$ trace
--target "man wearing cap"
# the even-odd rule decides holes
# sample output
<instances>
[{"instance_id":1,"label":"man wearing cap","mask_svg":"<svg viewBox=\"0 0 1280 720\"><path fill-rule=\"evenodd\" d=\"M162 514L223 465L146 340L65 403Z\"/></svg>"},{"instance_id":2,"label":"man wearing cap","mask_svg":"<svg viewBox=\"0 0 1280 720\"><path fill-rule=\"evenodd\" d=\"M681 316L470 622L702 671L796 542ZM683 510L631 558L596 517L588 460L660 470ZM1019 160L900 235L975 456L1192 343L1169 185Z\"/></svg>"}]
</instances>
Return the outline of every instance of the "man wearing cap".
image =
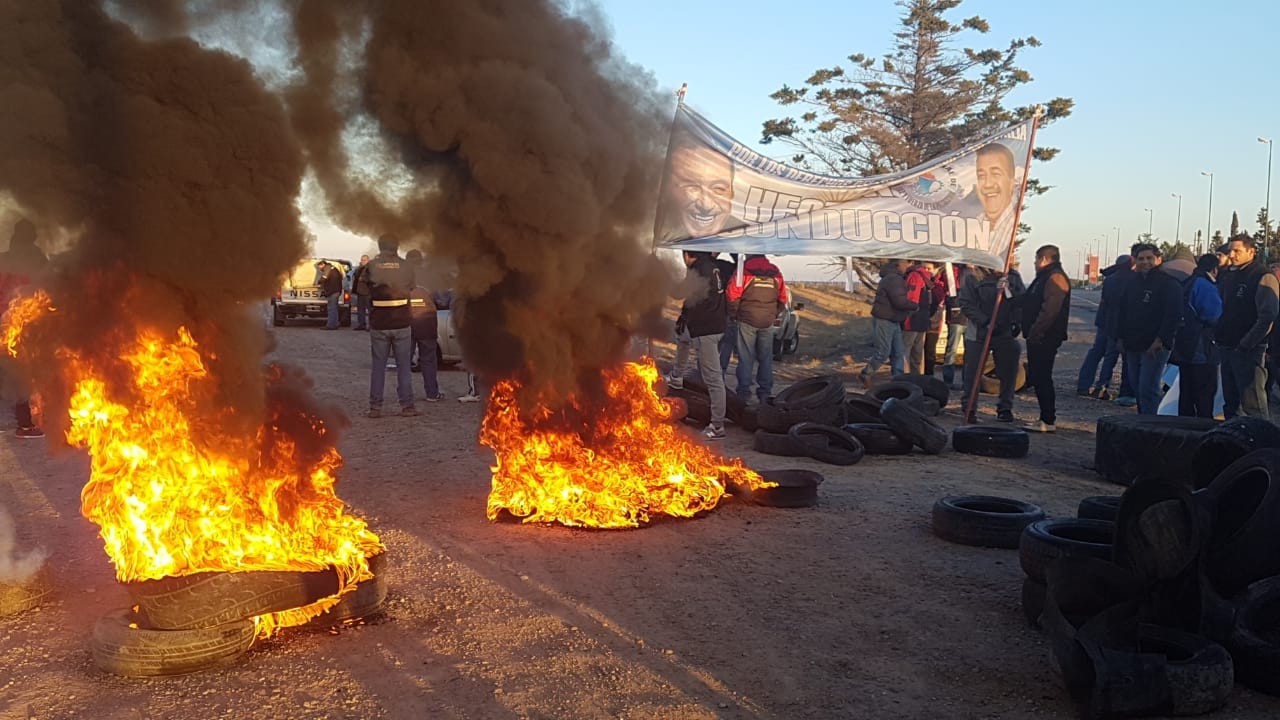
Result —
<instances>
[{"instance_id":1,"label":"man wearing cap","mask_svg":"<svg viewBox=\"0 0 1280 720\"><path fill-rule=\"evenodd\" d=\"M1115 326L1124 284L1132 273L1132 261L1130 255L1120 255L1112 266L1101 271L1104 279L1100 301L1095 314L1095 339L1082 364L1077 382L1077 394L1108 400L1113 399L1109 389L1120 354L1118 350Z\"/></svg>"},{"instance_id":2,"label":"man wearing cap","mask_svg":"<svg viewBox=\"0 0 1280 720\"><path fill-rule=\"evenodd\" d=\"M365 276L370 292L370 307L369 319L372 362L371 367L369 408L366 415L371 418L381 417L388 357L394 353L397 375L397 394L403 416L420 415L414 404L410 355L412 351L411 310L410 299L415 280L411 264L398 254L399 241L394 235L385 234L378 238L379 253L369 264Z\"/></svg>"},{"instance_id":3,"label":"man wearing cap","mask_svg":"<svg viewBox=\"0 0 1280 720\"><path fill-rule=\"evenodd\" d=\"M1267 374L1265 366L1267 339L1280 307L1280 284L1275 276L1267 271L1257 256L1256 242L1251 236L1241 233L1232 237L1228 244L1231 267L1219 276L1219 287L1223 300L1223 314L1216 333L1221 359L1224 418L1230 419L1239 414L1268 418L1268 406L1265 388Z\"/></svg>"},{"instance_id":4,"label":"man wearing cap","mask_svg":"<svg viewBox=\"0 0 1280 720\"><path fill-rule=\"evenodd\" d=\"M326 261L322 260L316 265L321 277L321 290L326 299L327 305L327 317L326 330L339 330L339 300L343 290L343 275L338 269Z\"/></svg>"}]
</instances>

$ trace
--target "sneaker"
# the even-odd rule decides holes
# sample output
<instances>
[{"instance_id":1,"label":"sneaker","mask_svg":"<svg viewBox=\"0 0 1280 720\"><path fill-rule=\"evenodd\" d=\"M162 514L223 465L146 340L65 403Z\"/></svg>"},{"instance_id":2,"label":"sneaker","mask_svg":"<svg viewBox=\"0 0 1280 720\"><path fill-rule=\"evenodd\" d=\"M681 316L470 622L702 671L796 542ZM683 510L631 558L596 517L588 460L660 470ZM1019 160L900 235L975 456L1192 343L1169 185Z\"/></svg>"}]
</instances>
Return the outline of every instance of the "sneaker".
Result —
<instances>
[{"instance_id":1,"label":"sneaker","mask_svg":"<svg viewBox=\"0 0 1280 720\"><path fill-rule=\"evenodd\" d=\"M480 402L481 398L474 394L468 394L458 398L458 402L469 403Z\"/></svg>"},{"instance_id":2,"label":"sneaker","mask_svg":"<svg viewBox=\"0 0 1280 720\"><path fill-rule=\"evenodd\" d=\"M1045 433L1053 433L1056 429L1054 424L1044 422L1043 419L1034 423L1030 423L1024 426L1024 429L1030 432Z\"/></svg>"},{"instance_id":3,"label":"sneaker","mask_svg":"<svg viewBox=\"0 0 1280 720\"><path fill-rule=\"evenodd\" d=\"M383 415L379 408L371 408L365 412L365 417L370 418L379 418Z\"/></svg>"},{"instance_id":4,"label":"sneaker","mask_svg":"<svg viewBox=\"0 0 1280 720\"><path fill-rule=\"evenodd\" d=\"M446 396L442 393L439 392L433 395L429 395L424 399L428 402L432 402L433 403L445 399Z\"/></svg>"},{"instance_id":5,"label":"sneaker","mask_svg":"<svg viewBox=\"0 0 1280 720\"><path fill-rule=\"evenodd\" d=\"M683 389L683 376L670 375L666 377L666 381L668 388L678 390Z\"/></svg>"},{"instance_id":6,"label":"sneaker","mask_svg":"<svg viewBox=\"0 0 1280 720\"><path fill-rule=\"evenodd\" d=\"M421 411L420 411L413 405L402 408L400 415L404 417L411 417L421 415Z\"/></svg>"},{"instance_id":7,"label":"sneaker","mask_svg":"<svg viewBox=\"0 0 1280 720\"><path fill-rule=\"evenodd\" d=\"M1001 422L1011 423L1015 421L1013 413L1009 410L999 410L997 414L997 420Z\"/></svg>"},{"instance_id":8,"label":"sneaker","mask_svg":"<svg viewBox=\"0 0 1280 720\"><path fill-rule=\"evenodd\" d=\"M709 424L702 432L703 436L710 440L721 440L725 438L726 434L724 428Z\"/></svg>"},{"instance_id":9,"label":"sneaker","mask_svg":"<svg viewBox=\"0 0 1280 720\"><path fill-rule=\"evenodd\" d=\"M1137 402L1135 397L1129 396L1121 396L1116 398L1115 402L1118 406L1125 407L1131 407L1136 406Z\"/></svg>"},{"instance_id":10,"label":"sneaker","mask_svg":"<svg viewBox=\"0 0 1280 720\"><path fill-rule=\"evenodd\" d=\"M33 426L28 427L18 427L15 432L16 437L23 439L37 439L45 437L45 433L40 428Z\"/></svg>"}]
</instances>

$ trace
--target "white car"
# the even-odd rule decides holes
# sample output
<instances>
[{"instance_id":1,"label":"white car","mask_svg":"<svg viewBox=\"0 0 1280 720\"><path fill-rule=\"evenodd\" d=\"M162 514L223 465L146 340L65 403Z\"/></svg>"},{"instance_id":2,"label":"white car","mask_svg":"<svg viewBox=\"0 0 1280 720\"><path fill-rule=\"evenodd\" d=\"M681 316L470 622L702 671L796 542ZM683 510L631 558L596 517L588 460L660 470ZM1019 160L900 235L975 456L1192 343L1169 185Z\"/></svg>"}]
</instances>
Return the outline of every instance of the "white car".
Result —
<instances>
[{"instance_id":1,"label":"white car","mask_svg":"<svg viewBox=\"0 0 1280 720\"><path fill-rule=\"evenodd\" d=\"M272 325L283 326L290 320L304 319L313 320L327 320L327 303L321 289L321 276L316 264L324 260L337 267L344 277L344 289L339 298L339 322L343 327L351 325L351 289L348 280L352 266L349 260L317 257L302 259L290 274L282 279L281 285L271 300Z\"/></svg>"},{"instance_id":2,"label":"white car","mask_svg":"<svg viewBox=\"0 0 1280 720\"><path fill-rule=\"evenodd\" d=\"M451 309L437 309L438 324L437 343L437 352L438 364L442 366L458 364L462 361L461 348L457 336L456 329L453 322Z\"/></svg>"}]
</instances>

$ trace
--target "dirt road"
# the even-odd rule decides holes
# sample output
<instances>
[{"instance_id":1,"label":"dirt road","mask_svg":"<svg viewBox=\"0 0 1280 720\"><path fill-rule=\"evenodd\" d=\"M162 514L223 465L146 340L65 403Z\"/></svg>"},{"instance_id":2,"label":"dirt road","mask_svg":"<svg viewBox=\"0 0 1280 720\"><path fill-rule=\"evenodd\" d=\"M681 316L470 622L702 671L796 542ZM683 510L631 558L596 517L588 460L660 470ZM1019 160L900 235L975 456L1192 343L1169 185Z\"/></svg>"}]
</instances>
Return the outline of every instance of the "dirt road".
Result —
<instances>
[{"instance_id":1,"label":"dirt road","mask_svg":"<svg viewBox=\"0 0 1280 720\"><path fill-rule=\"evenodd\" d=\"M1034 437L1030 458L994 461L947 451L942 456L870 457L849 469L754 454L747 433L732 429L723 449L757 468L806 467L825 473L819 507L790 511L731 501L698 520L660 521L641 531L604 532L490 523L483 518L490 456L474 442L482 408L455 402L421 403L422 417L366 419L368 340L364 333L301 327L277 328L278 357L305 365L322 395L345 406L355 420L340 444L346 460L338 493L379 532L389 549L391 594L385 619L335 633L293 630L255 647L242 663L226 669L172 679L138 680L104 675L91 664L87 640L94 620L107 609L126 604L91 525L78 515L78 496L88 464L73 450L49 457L43 444L0 439L0 500L20 518L23 542L38 541L51 550L57 601L32 613L0 620L0 718L195 719L228 718L1074 718L1050 668L1047 640L1025 624L1019 606L1020 571L1015 552L964 547L937 540L929 531L929 508L942 494L985 493L1023 498L1040 504L1052 515L1071 515L1080 497L1117 492L1091 472L1093 419L1115 408L1073 397L1074 374L1093 316L1081 312L1058 370L1063 418L1056 436ZM1280 701L1239 689L1219 717L1269 719L1280 714ZM441 384L451 399L463 392L464 375L445 371ZM1015 412L1030 420L1035 401L1021 398ZM959 421L951 407L941 419L949 428Z\"/></svg>"}]
</instances>

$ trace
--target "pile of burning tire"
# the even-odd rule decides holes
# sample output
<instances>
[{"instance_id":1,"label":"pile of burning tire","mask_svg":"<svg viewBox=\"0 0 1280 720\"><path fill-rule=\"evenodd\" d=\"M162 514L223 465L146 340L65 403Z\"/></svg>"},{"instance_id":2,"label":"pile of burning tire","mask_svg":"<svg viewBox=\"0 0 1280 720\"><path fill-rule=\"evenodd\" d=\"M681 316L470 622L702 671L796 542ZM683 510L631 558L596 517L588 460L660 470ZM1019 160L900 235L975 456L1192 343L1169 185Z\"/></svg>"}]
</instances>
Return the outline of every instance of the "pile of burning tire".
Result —
<instances>
[{"instance_id":1,"label":"pile of burning tire","mask_svg":"<svg viewBox=\"0 0 1280 720\"><path fill-rule=\"evenodd\" d=\"M107 612L95 623L90 646L95 664L102 670L125 676L156 676L184 674L231 664L248 652L258 635L256 616L303 607L338 593L339 581L335 570L313 572L210 572L124 584L136 606ZM379 614L386 597L385 552L368 558L373 578L358 583L354 590L342 595L337 604L308 622L309 627L326 628Z\"/></svg>"}]
</instances>

